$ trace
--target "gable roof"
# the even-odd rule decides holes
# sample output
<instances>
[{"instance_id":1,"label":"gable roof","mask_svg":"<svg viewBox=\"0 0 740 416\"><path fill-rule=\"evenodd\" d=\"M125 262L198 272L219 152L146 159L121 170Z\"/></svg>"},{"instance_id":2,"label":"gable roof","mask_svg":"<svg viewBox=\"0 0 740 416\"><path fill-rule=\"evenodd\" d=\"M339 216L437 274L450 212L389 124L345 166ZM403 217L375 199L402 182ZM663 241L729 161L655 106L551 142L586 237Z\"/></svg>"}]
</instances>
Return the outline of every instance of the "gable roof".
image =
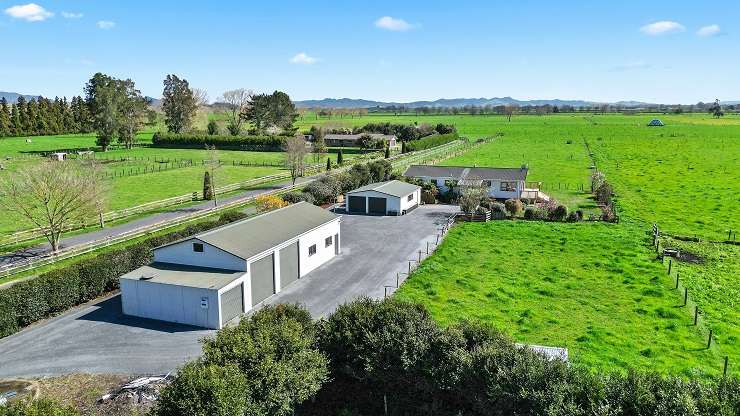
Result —
<instances>
[{"instance_id":1,"label":"gable roof","mask_svg":"<svg viewBox=\"0 0 740 416\"><path fill-rule=\"evenodd\" d=\"M339 217L331 212L306 202L300 202L270 212L219 227L164 246L164 247L188 240L196 239L246 260L329 222L336 220Z\"/></svg>"},{"instance_id":2,"label":"gable roof","mask_svg":"<svg viewBox=\"0 0 740 416\"><path fill-rule=\"evenodd\" d=\"M366 191L374 191L397 197L404 197L420 189L420 186L397 180L393 180L389 181L372 183L348 192L346 193L349 194Z\"/></svg>"},{"instance_id":3,"label":"gable roof","mask_svg":"<svg viewBox=\"0 0 740 416\"><path fill-rule=\"evenodd\" d=\"M664 126L664 123L659 119L652 119L648 124L648 126Z\"/></svg>"},{"instance_id":4,"label":"gable roof","mask_svg":"<svg viewBox=\"0 0 740 416\"><path fill-rule=\"evenodd\" d=\"M444 166L414 165L410 165L404 173L405 177L431 177L450 178L458 180L473 179L489 180L512 181L525 181L528 173L528 168L524 167L518 168L496 168L474 167Z\"/></svg>"},{"instance_id":5,"label":"gable roof","mask_svg":"<svg viewBox=\"0 0 740 416\"><path fill-rule=\"evenodd\" d=\"M230 270L166 263L156 262L149 265L143 266L121 276L120 279L133 280L142 280L154 283L218 290L244 275L247 272L241 271Z\"/></svg>"},{"instance_id":6,"label":"gable roof","mask_svg":"<svg viewBox=\"0 0 740 416\"><path fill-rule=\"evenodd\" d=\"M362 135L368 135L375 139L383 139L385 140L396 139L396 135L391 135L372 133L363 133L361 134L327 134L323 137L326 139L335 140L350 140L355 141L359 139Z\"/></svg>"}]
</instances>

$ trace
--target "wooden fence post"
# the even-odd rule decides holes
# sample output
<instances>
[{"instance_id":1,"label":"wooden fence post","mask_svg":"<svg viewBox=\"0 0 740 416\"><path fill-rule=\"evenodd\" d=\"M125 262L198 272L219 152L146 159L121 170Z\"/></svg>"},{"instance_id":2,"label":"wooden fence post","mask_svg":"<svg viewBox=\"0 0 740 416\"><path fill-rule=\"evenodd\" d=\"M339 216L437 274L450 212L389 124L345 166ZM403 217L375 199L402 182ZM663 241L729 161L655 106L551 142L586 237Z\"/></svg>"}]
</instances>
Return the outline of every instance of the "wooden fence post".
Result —
<instances>
[{"instance_id":1,"label":"wooden fence post","mask_svg":"<svg viewBox=\"0 0 740 416\"><path fill-rule=\"evenodd\" d=\"M728 361L729 357L727 356L725 356L724 361L723 372L723 376L725 376L727 375L728 365Z\"/></svg>"},{"instance_id":2,"label":"wooden fence post","mask_svg":"<svg viewBox=\"0 0 740 416\"><path fill-rule=\"evenodd\" d=\"M675 289L678 289L679 285L679 273L677 273L676 278L676 285Z\"/></svg>"},{"instance_id":3,"label":"wooden fence post","mask_svg":"<svg viewBox=\"0 0 740 416\"><path fill-rule=\"evenodd\" d=\"M669 259L668 271L668 275L672 274L671 273L672 265L672 259Z\"/></svg>"},{"instance_id":4,"label":"wooden fence post","mask_svg":"<svg viewBox=\"0 0 740 416\"><path fill-rule=\"evenodd\" d=\"M712 338L713 334L713 330L711 328L709 331L709 335L708 339L707 348L708 350L711 346Z\"/></svg>"},{"instance_id":5,"label":"wooden fence post","mask_svg":"<svg viewBox=\"0 0 740 416\"><path fill-rule=\"evenodd\" d=\"M698 306L695 306L694 319L694 326L696 326L698 322L698 317L699 311Z\"/></svg>"},{"instance_id":6,"label":"wooden fence post","mask_svg":"<svg viewBox=\"0 0 740 416\"><path fill-rule=\"evenodd\" d=\"M689 288L685 288L684 291L684 301L683 306L685 306L687 305L688 289Z\"/></svg>"}]
</instances>

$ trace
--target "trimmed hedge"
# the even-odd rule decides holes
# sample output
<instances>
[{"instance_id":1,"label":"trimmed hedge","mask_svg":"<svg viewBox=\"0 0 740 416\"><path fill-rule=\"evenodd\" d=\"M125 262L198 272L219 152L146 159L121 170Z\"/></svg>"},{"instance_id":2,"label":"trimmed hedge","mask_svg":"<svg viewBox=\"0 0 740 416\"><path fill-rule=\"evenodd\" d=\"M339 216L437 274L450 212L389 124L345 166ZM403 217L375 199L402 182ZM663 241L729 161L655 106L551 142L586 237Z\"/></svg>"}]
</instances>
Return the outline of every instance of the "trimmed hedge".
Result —
<instances>
[{"instance_id":1,"label":"trimmed hedge","mask_svg":"<svg viewBox=\"0 0 740 416\"><path fill-rule=\"evenodd\" d=\"M219 135L209 135L203 132L177 134L173 133L164 133L158 132L153 135L152 141L154 147L175 148L205 148L205 144L214 145L219 149L234 150L267 151L278 151L282 149L285 142L286 136L241 136Z\"/></svg>"},{"instance_id":2,"label":"trimmed hedge","mask_svg":"<svg viewBox=\"0 0 740 416\"><path fill-rule=\"evenodd\" d=\"M120 276L153 261L152 249L161 245L187 237L246 217L246 214L238 212L226 212L217 220L194 224L182 230L147 239L134 245L104 253L92 258L79 261L68 266L41 274L35 278L16 283L5 289L0 290L0 337L5 337L37 321L54 315L118 289Z\"/></svg>"},{"instance_id":3,"label":"trimmed hedge","mask_svg":"<svg viewBox=\"0 0 740 416\"><path fill-rule=\"evenodd\" d=\"M437 134L425 137L414 141L406 142L406 152L423 150L442 145L459 139L458 133L451 133L449 134Z\"/></svg>"}]
</instances>

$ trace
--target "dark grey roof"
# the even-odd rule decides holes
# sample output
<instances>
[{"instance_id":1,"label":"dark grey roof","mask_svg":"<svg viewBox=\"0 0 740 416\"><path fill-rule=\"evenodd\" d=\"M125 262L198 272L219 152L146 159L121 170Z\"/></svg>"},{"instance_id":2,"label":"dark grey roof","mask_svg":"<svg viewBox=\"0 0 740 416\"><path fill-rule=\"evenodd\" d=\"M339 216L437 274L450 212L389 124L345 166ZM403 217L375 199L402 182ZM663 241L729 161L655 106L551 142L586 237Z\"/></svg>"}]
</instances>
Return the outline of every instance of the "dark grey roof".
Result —
<instances>
[{"instance_id":1,"label":"dark grey roof","mask_svg":"<svg viewBox=\"0 0 740 416\"><path fill-rule=\"evenodd\" d=\"M396 135L389 135L373 133L363 133L361 134L327 134L323 137L326 139L337 140L351 140L355 141L359 139L362 135L368 135L376 139L381 138L385 140L396 139Z\"/></svg>"},{"instance_id":2,"label":"dark grey roof","mask_svg":"<svg viewBox=\"0 0 740 416\"><path fill-rule=\"evenodd\" d=\"M664 123L659 119L652 119L648 124L648 126L664 126Z\"/></svg>"},{"instance_id":3,"label":"dark grey roof","mask_svg":"<svg viewBox=\"0 0 740 416\"><path fill-rule=\"evenodd\" d=\"M120 277L121 279L132 280L142 280L154 283L175 285L198 288L203 288L217 290L227 285L245 274L245 271L238 271L185 265L155 262L149 265L138 268Z\"/></svg>"},{"instance_id":4,"label":"dark grey roof","mask_svg":"<svg viewBox=\"0 0 740 416\"><path fill-rule=\"evenodd\" d=\"M470 179L494 180L509 181L525 181L528 173L528 168L524 167L520 168L496 168L474 167L444 166L410 165L404 173L405 177L428 177L451 178L459 180Z\"/></svg>"},{"instance_id":5,"label":"dark grey roof","mask_svg":"<svg viewBox=\"0 0 740 416\"><path fill-rule=\"evenodd\" d=\"M329 211L305 202L300 202L282 208L195 235L185 240L196 239L235 255L246 260L329 222L335 220L339 217Z\"/></svg>"},{"instance_id":6,"label":"dark grey roof","mask_svg":"<svg viewBox=\"0 0 740 416\"><path fill-rule=\"evenodd\" d=\"M397 180L388 181L369 184L351 191L347 192L349 194L366 191L374 191L397 197L404 197L420 189L420 186Z\"/></svg>"}]
</instances>

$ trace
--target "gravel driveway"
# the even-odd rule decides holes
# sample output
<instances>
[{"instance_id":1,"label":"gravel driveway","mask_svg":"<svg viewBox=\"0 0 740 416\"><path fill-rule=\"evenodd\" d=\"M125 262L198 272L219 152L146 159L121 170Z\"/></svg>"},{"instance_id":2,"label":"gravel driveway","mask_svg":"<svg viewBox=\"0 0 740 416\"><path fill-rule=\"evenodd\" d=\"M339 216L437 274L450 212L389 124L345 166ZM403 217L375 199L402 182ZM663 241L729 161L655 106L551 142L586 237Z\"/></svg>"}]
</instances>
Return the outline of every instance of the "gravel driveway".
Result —
<instances>
[{"instance_id":1,"label":"gravel driveway","mask_svg":"<svg viewBox=\"0 0 740 416\"><path fill-rule=\"evenodd\" d=\"M116 295L91 305L83 306L58 317L39 323L0 341L0 377L55 375L80 372L126 374L148 374L169 372L200 354L200 339L212 335L215 331L121 315L120 296ZM395 286L396 273L407 270L409 260L418 259L418 250L426 251L427 242L434 242L436 233L448 216L457 211L457 207L427 204L402 217L380 217L344 215L342 220L341 255L320 267L278 294L268 299L266 303L300 303L307 307L314 317L323 317L330 313L339 305L362 295L380 298L384 296L384 285Z\"/></svg>"}]
</instances>

